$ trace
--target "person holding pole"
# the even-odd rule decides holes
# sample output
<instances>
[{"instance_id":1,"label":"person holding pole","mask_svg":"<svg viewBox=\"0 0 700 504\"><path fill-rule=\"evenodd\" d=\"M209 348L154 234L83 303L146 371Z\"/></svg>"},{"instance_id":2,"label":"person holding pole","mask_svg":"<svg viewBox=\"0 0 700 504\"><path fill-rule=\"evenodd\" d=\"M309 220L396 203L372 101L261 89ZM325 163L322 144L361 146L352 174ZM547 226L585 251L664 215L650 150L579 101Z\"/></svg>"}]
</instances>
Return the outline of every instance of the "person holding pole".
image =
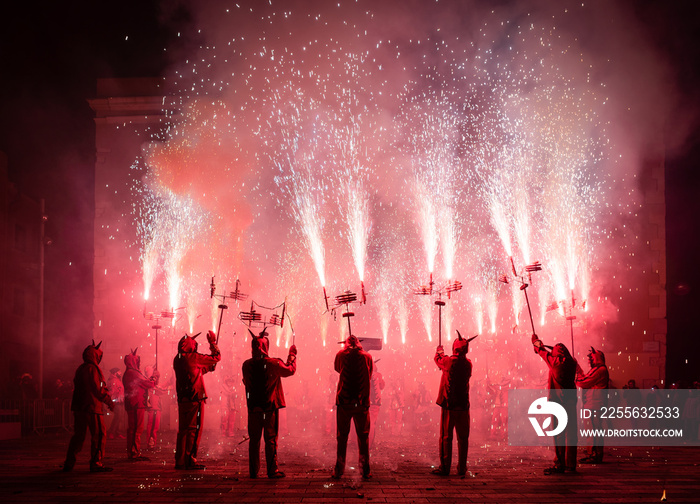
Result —
<instances>
[{"instance_id":1,"label":"person holding pole","mask_svg":"<svg viewBox=\"0 0 700 504\"><path fill-rule=\"evenodd\" d=\"M369 459L370 403L370 384L373 371L373 361L371 355L363 349L357 337L351 334L346 340L344 348L336 354L334 366L339 375L336 398L337 450L336 463L331 477L338 480L344 473L346 458L347 445L351 422L354 422L358 442L359 454L359 464L361 468L363 479L371 479L371 475Z\"/></svg>"},{"instance_id":2,"label":"person holding pole","mask_svg":"<svg viewBox=\"0 0 700 504\"><path fill-rule=\"evenodd\" d=\"M176 387L178 402L178 428L175 457L175 469L182 470L204 470L205 466L197 463L197 454L203 426L204 410L204 404L207 398L203 377L205 373L213 371L216 365L221 359L220 351L216 343L217 337L213 331L209 331L207 337L210 349L210 355L201 354L197 352L197 343L195 339L199 334L191 337L186 334L181 338L178 344L178 353L174 359L173 366L176 378Z\"/></svg>"},{"instance_id":3,"label":"person holding pole","mask_svg":"<svg viewBox=\"0 0 700 504\"><path fill-rule=\"evenodd\" d=\"M84 362L76 370L74 381L74 389L71 406L74 416L74 433L70 440L65 461L63 467L63 472L71 472L76 462L76 455L81 451L88 428L91 434L90 472L109 472L113 469L102 464L106 443L106 431L103 413L103 403L113 412L114 405L106 385L105 380L99 365L102 359L103 353L100 349L101 343L95 345L94 341L84 351L82 357Z\"/></svg>"},{"instance_id":4,"label":"person holding pole","mask_svg":"<svg viewBox=\"0 0 700 504\"><path fill-rule=\"evenodd\" d=\"M157 386L160 374L156 368L148 379L140 370L140 356L136 355L138 347L124 357L126 369L122 379L124 387L125 403L128 424L127 429L127 451L128 459L132 461L146 461L150 459L141 455L141 436L145 421L145 415L148 404L148 396L149 390Z\"/></svg>"},{"instance_id":5,"label":"person holding pole","mask_svg":"<svg viewBox=\"0 0 700 504\"><path fill-rule=\"evenodd\" d=\"M458 339L453 341L452 356L446 356L442 345L438 345L434 359L435 363L442 372L437 402L441 409L439 452L440 466L431 472L441 476L448 476L451 470L453 431L457 434L458 453L457 474L462 477L466 476L467 468L468 442L470 430L469 382L472 374L472 363L466 356L468 349L468 343L477 336L467 340L462 338L458 330Z\"/></svg>"},{"instance_id":6,"label":"person holding pole","mask_svg":"<svg viewBox=\"0 0 700 504\"><path fill-rule=\"evenodd\" d=\"M553 437L555 448L555 465L544 470L545 475L557 474L576 471L577 442L577 418L576 414L577 398L575 378L578 365L564 344L558 343L552 347L548 347L533 333L531 340L535 351L545 362L549 368L548 385L548 400L559 404L566 410L568 421L565 429L559 434ZM551 352L547 349L551 348Z\"/></svg>"},{"instance_id":7,"label":"person holding pole","mask_svg":"<svg viewBox=\"0 0 700 504\"><path fill-rule=\"evenodd\" d=\"M277 454L277 444L279 428L279 409L286 407L281 378L295 375L297 350L295 344L290 347L286 363L278 358L273 358L268 355L269 343L266 332L264 328L259 337L249 331L251 335L251 345L252 357L244 362L242 366L243 381L245 385L248 413L249 457L249 473L251 478L256 478L260 467L260 440L262 435L265 445L265 453L268 478L282 478L286 475L278 469Z\"/></svg>"}]
</instances>

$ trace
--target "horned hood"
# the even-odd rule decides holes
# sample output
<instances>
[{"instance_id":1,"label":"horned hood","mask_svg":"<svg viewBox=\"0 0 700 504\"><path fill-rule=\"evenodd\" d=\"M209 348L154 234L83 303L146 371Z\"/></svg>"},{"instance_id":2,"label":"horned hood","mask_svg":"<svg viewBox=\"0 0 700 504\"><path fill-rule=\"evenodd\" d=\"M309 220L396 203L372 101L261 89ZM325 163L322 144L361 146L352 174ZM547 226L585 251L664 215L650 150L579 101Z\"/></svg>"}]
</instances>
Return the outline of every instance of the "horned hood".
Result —
<instances>
[{"instance_id":1,"label":"horned hood","mask_svg":"<svg viewBox=\"0 0 700 504\"><path fill-rule=\"evenodd\" d=\"M180 340L178 344L178 353L191 353L196 352L197 348L197 343L195 339L185 334Z\"/></svg>"},{"instance_id":2,"label":"horned hood","mask_svg":"<svg viewBox=\"0 0 700 504\"><path fill-rule=\"evenodd\" d=\"M96 345L94 343L85 348L82 358L84 362L98 365L102 361L103 351L99 348L101 344Z\"/></svg>"},{"instance_id":3,"label":"horned hood","mask_svg":"<svg viewBox=\"0 0 700 504\"><path fill-rule=\"evenodd\" d=\"M125 365L127 369L132 369L139 370L140 366L140 356L135 355L135 353L128 353L124 358Z\"/></svg>"},{"instance_id":4,"label":"horned hood","mask_svg":"<svg viewBox=\"0 0 700 504\"><path fill-rule=\"evenodd\" d=\"M262 337L254 337L251 341L251 348L253 356L269 355L269 339L264 336Z\"/></svg>"}]
</instances>

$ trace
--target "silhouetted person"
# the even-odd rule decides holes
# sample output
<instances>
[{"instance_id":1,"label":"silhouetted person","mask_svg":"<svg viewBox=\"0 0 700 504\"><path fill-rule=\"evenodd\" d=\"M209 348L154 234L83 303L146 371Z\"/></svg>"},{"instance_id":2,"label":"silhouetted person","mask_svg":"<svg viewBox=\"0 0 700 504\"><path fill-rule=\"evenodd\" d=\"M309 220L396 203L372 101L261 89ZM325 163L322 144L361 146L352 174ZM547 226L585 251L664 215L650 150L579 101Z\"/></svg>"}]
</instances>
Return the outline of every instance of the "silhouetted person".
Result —
<instances>
[{"instance_id":1,"label":"silhouetted person","mask_svg":"<svg viewBox=\"0 0 700 504\"><path fill-rule=\"evenodd\" d=\"M369 439L370 447L373 445L376 433L376 427L382 403L382 392L385 387L385 382L381 374L375 366L370 383L370 432Z\"/></svg>"},{"instance_id":2,"label":"silhouetted person","mask_svg":"<svg viewBox=\"0 0 700 504\"><path fill-rule=\"evenodd\" d=\"M403 416L405 405L404 393L401 385L395 380L391 382L390 405L390 417L391 433L393 437L401 434L403 426Z\"/></svg>"},{"instance_id":3,"label":"silhouetted person","mask_svg":"<svg viewBox=\"0 0 700 504\"><path fill-rule=\"evenodd\" d=\"M443 347L438 345L434 359L435 363L442 372L438 397L436 402L441 408L439 451L440 461L440 466L432 471L436 475L448 476L451 468L452 456L453 432L457 434L458 453L457 474L465 477L467 469L468 444L470 429L469 383L472 373L472 363L466 356L468 349L468 340L463 339L458 331L458 339L453 341L452 356L445 356Z\"/></svg>"},{"instance_id":4,"label":"silhouetted person","mask_svg":"<svg viewBox=\"0 0 700 504\"><path fill-rule=\"evenodd\" d=\"M336 398L337 448L337 458L332 477L338 480L343 474L345 469L347 445L351 421L354 423L358 442L359 454L359 462L363 479L371 478L369 458L370 402L370 385L373 369L373 363L371 355L363 350L357 337L351 335L346 339L344 348L336 354L334 367L339 376Z\"/></svg>"},{"instance_id":5,"label":"silhouetted person","mask_svg":"<svg viewBox=\"0 0 700 504\"><path fill-rule=\"evenodd\" d=\"M279 409L286 407L282 385L281 378L291 376L295 373L297 349L294 344L290 348L286 363L278 358L272 358L268 356L269 342L264 329L257 338L251 331L251 342L252 358L245 361L242 366L243 380L246 391L248 414L249 456L249 473L251 478L256 478L260 467L260 438L264 437L267 472L268 478L282 478L286 475L278 469L277 454L277 445L279 429Z\"/></svg>"},{"instance_id":6,"label":"silhouetted person","mask_svg":"<svg viewBox=\"0 0 700 504\"><path fill-rule=\"evenodd\" d=\"M605 363L605 357L602 351L596 350L591 346L588 356L588 361L591 369L586 373L577 365L577 370L576 385L583 389L582 398L583 405L586 409L600 411L601 407L607 406L607 395L600 391L608 388L609 378L609 374L608 369ZM593 443L586 456L580 459L581 463L599 463L603 462L604 442L603 436L593 436ZM603 428L603 421L598 414L591 416L590 420L592 429L597 430Z\"/></svg>"},{"instance_id":7,"label":"silhouetted person","mask_svg":"<svg viewBox=\"0 0 700 504\"><path fill-rule=\"evenodd\" d=\"M101 343L95 346L94 342L83 351L83 363L76 370L74 381L74 389L71 406L74 416L74 433L70 440L63 471L68 472L72 470L76 462L76 455L81 451L88 428L91 434L91 447L90 472L110 472L113 468L105 467L102 462L106 443L106 432L103 411L103 403L113 410L113 404L107 389L104 377L99 366L103 353L99 348Z\"/></svg>"},{"instance_id":8,"label":"silhouetted person","mask_svg":"<svg viewBox=\"0 0 700 504\"><path fill-rule=\"evenodd\" d=\"M116 367L111 369L107 384L108 389L114 403L114 413L112 422L108 430L107 435L109 439L119 438L124 439L124 422L125 418L124 395L124 388L122 380L122 374L120 369Z\"/></svg>"},{"instance_id":9,"label":"silhouetted person","mask_svg":"<svg viewBox=\"0 0 700 504\"><path fill-rule=\"evenodd\" d=\"M224 381L222 388L223 400L221 422L221 430L223 435L227 437L233 437L235 433L236 409L236 397L235 382L234 378L229 376Z\"/></svg>"},{"instance_id":10,"label":"silhouetted person","mask_svg":"<svg viewBox=\"0 0 700 504\"><path fill-rule=\"evenodd\" d=\"M126 368L122 381L124 385L125 403L128 424L127 429L127 453L129 460L136 461L148 460L148 458L141 455L141 435L144 427L145 415L148 404L148 392L157 385L160 374L156 369L149 379L140 370L140 356L136 356L137 348L123 358Z\"/></svg>"},{"instance_id":11,"label":"silhouetted person","mask_svg":"<svg viewBox=\"0 0 700 504\"><path fill-rule=\"evenodd\" d=\"M216 365L221 359L220 351L216 343L216 335L213 331L209 331L207 337L210 348L210 355L197 353L196 334L193 338L185 334L178 343L178 355L174 358L173 367L176 378L176 386L178 401L178 428L175 458L175 468L186 470L204 470L205 466L197 463L197 454L200 441L204 415L204 404L207 398L203 378L204 374L214 370Z\"/></svg>"},{"instance_id":12,"label":"silhouetted person","mask_svg":"<svg viewBox=\"0 0 700 504\"><path fill-rule=\"evenodd\" d=\"M157 385L148 391L146 413L147 411L146 432L146 447L155 449L158 444L158 436L160 429L162 414L162 406L161 397L167 392L159 385ZM144 371L147 378L150 378L156 374L157 370L154 366L146 366Z\"/></svg>"},{"instance_id":13,"label":"silhouetted person","mask_svg":"<svg viewBox=\"0 0 700 504\"><path fill-rule=\"evenodd\" d=\"M548 400L560 404L566 411L568 418L567 425L563 432L553 437L555 448L555 465L544 470L544 474L548 475L567 471L576 472L577 431L577 419L576 412L577 400L575 379L578 364L570 354L567 348L561 342L555 345L550 352L534 333L531 338L535 352L543 359L549 368L548 385Z\"/></svg>"}]
</instances>

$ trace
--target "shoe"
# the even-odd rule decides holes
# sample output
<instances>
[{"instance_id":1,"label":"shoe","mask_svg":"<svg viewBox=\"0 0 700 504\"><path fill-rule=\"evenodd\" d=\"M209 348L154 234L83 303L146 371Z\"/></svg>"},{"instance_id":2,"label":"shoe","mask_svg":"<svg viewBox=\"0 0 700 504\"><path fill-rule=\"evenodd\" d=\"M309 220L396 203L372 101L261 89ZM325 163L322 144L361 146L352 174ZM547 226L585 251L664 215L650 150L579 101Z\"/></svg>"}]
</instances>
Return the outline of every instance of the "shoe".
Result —
<instances>
[{"instance_id":1,"label":"shoe","mask_svg":"<svg viewBox=\"0 0 700 504\"><path fill-rule=\"evenodd\" d=\"M342 474L334 470L331 474L331 478L337 480L341 479L342 475Z\"/></svg>"},{"instance_id":2,"label":"shoe","mask_svg":"<svg viewBox=\"0 0 700 504\"><path fill-rule=\"evenodd\" d=\"M431 474L435 475L444 476L449 476L449 472L446 472L440 468L436 468L431 471Z\"/></svg>"},{"instance_id":3,"label":"shoe","mask_svg":"<svg viewBox=\"0 0 700 504\"><path fill-rule=\"evenodd\" d=\"M206 466L202 464L193 464L185 467L186 470L195 470L193 471L205 470Z\"/></svg>"},{"instance_id":4,"label":"shoe","mask_svg":"<svg viewBox=\"0 0 700 504\"><path fill-rule=\"evenodd\" d=\"M371 472L370 472L362 474L362 479L364 480L368 480L372 479L373 475L372 476Z\"/></svg>"},{"instance_id":5,"label":"shoe","mask_svg":"<svg viewBox=\"0 0 700 504\"><path fill-rule=\"evenodd\" d=\"M557 466L554 466L544 469L544 475L561 474L562 474L566 471L564 467Z\"/></svg>"},{"instance_id":6,"label":"shoe","mask_svg":"<svg viewBox=\"0 0 700 504\"><path fill-rule=\"evenodd\" d=\"M74 466L74 465L66 463L64 463L62 470L64 472L71 472Z\"/></svg>"},{"instance_id":7,"label":"shoe","mask_svg":"<svg viewBox=\"0 0 700 504\"><path fill-rule=\"evenodd\" d=\"M258 478L257 474L250 474L250 478L252 479L256 479Z\"/></svg>"},{"instance_id":8,"label":"shoe","mask_svg":"<svg viewBox=\"0 0 700 504\"><path fill-rule=\"evenodd\" d=\"M567 472L577 472L576 467L566 467L565 470Z\"/></svg>"},{"instance_id":9,"label":"shoe","mask_svg":"<svg viewBox=\"0 0 700 504\"><path fill-rule=\"evenodd\" d=\"M268 474L268 478L274 479L278 479L283 478L286 476L284 472L278 471L273 472L275 473Z\"/></svg>"},{"instance_id":10,"label":"shoe","mask_svg":"<svg viewBox=\"0 0 700 504\"><path fill-rule=\"evenodd\" d=\"M97 473L112 472L114 468L102 466L91 466L90 471L92 473Z\"/></svg>"},{"instance_id":11,"label":"shoe","mask_svg":"<svg viewBox=\"0 0 700 504\"><path fill-rule=\"evenodd\" d=\"M180 464L176 464L175 467L176 470L185 470L185 466Z\"/></svg>"}]
</instances>

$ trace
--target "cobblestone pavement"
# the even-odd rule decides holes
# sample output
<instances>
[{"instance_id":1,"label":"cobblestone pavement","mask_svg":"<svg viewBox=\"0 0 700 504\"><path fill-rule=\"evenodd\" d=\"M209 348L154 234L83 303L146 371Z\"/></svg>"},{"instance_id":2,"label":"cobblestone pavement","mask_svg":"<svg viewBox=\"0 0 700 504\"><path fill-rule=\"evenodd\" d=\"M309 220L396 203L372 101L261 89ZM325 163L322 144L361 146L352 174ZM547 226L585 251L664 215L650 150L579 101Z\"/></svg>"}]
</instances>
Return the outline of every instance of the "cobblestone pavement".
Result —
<instances>
[{"instance_id":1,"label":"cobblestone pavement","mask_svg":"<svg viewBox=\"0 0 700 504\"><path fill-rule=\"evenodd\" d=\"M371 462L374 477L368 481L361 481L356 465L357 449L351 445L348 450L349 466L345 477L337 482L329 477L334 462L335 442L331 436L281 437L279 454L280 467L287 475L286 479L272 480L263 477L253 480L247 475L247 444L241 431L237 437L220 439L217 432L205 431L199 460L208 466L204 472L174 471L173 451L175 432L164 432L160 449L143 452L151 461L127 462L124 440L108 440L105 463L115 469L112 473L93 474L88 471L89 435L73 473L62 473L61 468L69 437L67 433L47 433L16 440L0 441L0 501L4 503L73 502L165 503L176 502L354 502L433 503L474 502L563 503L660 502L665 494L669 502L700 502L700 447L650 448L607 448L605 464L581 466L577 472L545 477L542 469L551 464L553 454L551 449L511 447L491 441L471 439L469 455L469 473L466 478L433 476L429 472L437 460L437 433L423 432L378 441L372 449Z\"/></svg>"}]
</instances>

